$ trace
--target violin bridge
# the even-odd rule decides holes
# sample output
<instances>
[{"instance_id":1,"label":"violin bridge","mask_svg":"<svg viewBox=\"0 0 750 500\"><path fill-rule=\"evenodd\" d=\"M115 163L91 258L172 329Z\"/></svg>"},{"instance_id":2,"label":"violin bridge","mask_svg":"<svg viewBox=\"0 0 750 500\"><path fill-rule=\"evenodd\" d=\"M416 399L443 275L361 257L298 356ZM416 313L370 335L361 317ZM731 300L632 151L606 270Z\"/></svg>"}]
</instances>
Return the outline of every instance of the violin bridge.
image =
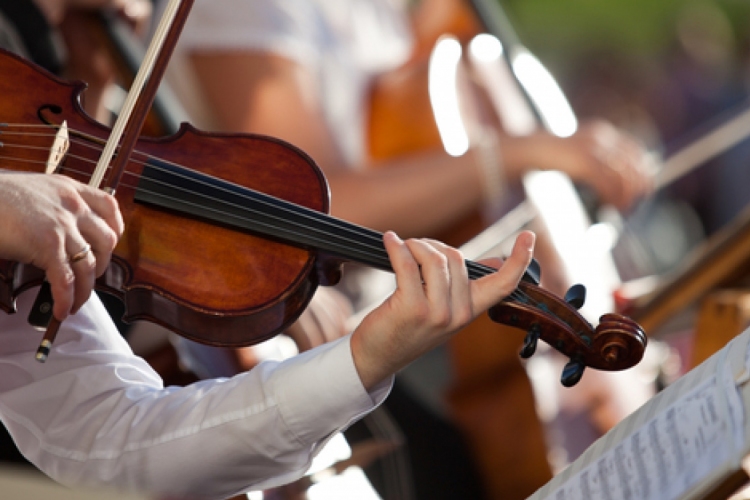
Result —
<instances>
[{"instance_id":1,"label":"violin bridge","mask_svg":"<svg viewBox=\"0 0 750 500\"><path fill-rule=\"evenodd\" d=\"M68 131L67 122L63 121L55 136L46 165L45 173L50 174L55 173L58 169L62 160L67 152L70 144Z\"/></svg>"}]
</instances>

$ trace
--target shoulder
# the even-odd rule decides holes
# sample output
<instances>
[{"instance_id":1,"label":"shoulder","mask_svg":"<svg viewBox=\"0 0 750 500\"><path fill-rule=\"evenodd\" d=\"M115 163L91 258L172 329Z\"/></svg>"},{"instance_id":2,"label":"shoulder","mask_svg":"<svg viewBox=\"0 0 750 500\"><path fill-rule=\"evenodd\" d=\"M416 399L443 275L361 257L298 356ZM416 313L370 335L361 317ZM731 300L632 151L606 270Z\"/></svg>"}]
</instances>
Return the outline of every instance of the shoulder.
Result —
<instances>
[{"instance_id":1,"label":"shoulder","mask_svg":"<svg viewBox=\"0 0 750 500\"><path fill-rule=\"evenodd\" d=\"M180 42L181 46L194 50L209 49L268 49L292 47L296 50L302 50L306 46L315 45L315 41L322 33L321 26L322 18L314 2L308 2L301 0L243 0L213 0L196 2L186 23Z\"/></svg>"}]
</instances>

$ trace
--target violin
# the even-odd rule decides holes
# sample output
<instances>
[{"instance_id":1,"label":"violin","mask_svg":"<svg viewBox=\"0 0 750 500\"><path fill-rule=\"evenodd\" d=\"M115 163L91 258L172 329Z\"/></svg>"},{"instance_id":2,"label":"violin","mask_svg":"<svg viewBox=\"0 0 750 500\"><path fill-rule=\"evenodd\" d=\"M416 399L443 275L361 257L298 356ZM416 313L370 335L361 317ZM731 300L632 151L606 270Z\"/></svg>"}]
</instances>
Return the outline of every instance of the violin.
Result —
<instances>
[{"instance_id":1,"label":"violin","mask_svg":"<svg viewBox=\"0 0 750 500\"><path fill-rule=\"evenodd\" d=\"M337 283L343 262L351 261L391 271L380 233L328 216L329 202L327 181L312 159L299 149L276 138L249 134L223 134L203 132L185 123L170 137L138 139L115 193L127 227L114 252L108 270L97 280L97 289L118 296L126 305L125 321L150 320L190 339L215 346L238 347L263 341L285 330L305 309L317 286ZM88 117L78 103L85 84L63 81L16 55L0 52L0 73L14 76L0 81L0 95L6 96L1 131L3 168L43 173L57 129L66 122L70 137L70 148L60 164L59 173L86 183L111 129ZM583 300L581 286L563 300L538 287L538 270L532 266L516 291L490 311L493 319L529 331L522 355L531 355L540 338L572 359L562 382L569 386L577 382L585 366L607 370L622 370L639 362L648 340L638 325L622 316L606 315L595 329L575 309ZM42 283L44 276L38 268L6 260L0 263L0 308L14 312L14 298L24 290ZM495 271L489 267L467 260L469 275L475 279Z\"/></svg>"}]
</instances>

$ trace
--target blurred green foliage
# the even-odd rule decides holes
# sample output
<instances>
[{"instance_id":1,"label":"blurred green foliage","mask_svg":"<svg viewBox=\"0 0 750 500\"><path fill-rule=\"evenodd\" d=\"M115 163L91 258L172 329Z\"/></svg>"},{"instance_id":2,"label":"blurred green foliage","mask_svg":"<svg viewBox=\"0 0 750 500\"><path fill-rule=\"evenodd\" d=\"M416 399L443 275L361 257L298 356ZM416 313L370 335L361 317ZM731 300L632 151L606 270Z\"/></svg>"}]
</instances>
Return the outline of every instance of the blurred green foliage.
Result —
<instances>
[{"instance_id":1,"label":"blurred green foliage","mask_svg":"<svg viewBox=\"0 0 750 500\"><path fill-rule=\"evenodd\" d=\"M750 0L497 0L505 10L524 44L539 56L553 65L592 50L614 50L629 56L648 57L657 56L671 44L675 35L675 22L678 12L691 3L707 3L715 5L723 10L732 24L738 44L747 44L747 36L750 31Z\"/></svg>"}]
</instances>

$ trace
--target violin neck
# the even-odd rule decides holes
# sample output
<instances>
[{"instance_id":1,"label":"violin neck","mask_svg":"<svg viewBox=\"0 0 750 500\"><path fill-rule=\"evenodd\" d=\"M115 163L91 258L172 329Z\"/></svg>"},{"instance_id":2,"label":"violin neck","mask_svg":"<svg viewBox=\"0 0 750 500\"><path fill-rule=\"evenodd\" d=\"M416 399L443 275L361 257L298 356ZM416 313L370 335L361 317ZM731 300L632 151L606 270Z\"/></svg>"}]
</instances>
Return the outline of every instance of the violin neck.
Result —
<instances>
[{"instance_id":1,"label":"violin neck","mask_svg":"<svg viewBox=\"0 0 750 500\"><path fill-rule=\"evenodd\" d=\"M383 235L378 232L284 200L208 175L157 160L151 159L145 166L136 189L135 201L234 229L260 235L315 252L326 254L344 261L349 261L392 272L392 267L383 243ZM466 260L470 278L475 279L495 271L496 269Z\"/></svg>"}]
</instances>

